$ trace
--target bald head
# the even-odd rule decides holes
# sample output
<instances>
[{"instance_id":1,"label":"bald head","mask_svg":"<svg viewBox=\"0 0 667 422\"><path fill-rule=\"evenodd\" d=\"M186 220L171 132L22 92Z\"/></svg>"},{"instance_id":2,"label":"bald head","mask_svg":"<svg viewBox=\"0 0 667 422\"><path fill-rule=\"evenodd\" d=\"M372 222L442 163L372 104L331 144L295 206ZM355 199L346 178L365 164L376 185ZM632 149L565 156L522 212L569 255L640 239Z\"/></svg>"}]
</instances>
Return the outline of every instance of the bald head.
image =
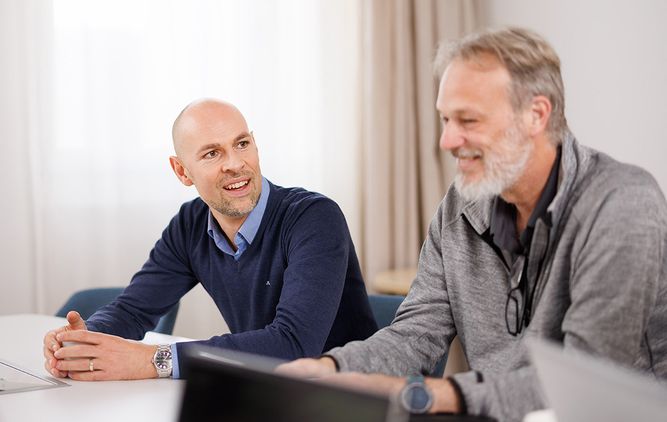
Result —
<instances>
[{"instance_id":1,"label":"bald head","mask_svg":"<svg viewBox=\"0 0 667 422\"><path fill-rule=\"evenodd\" d=\"M175 151L177 156L181 156L183 151L184 144L192 137L206 130L216 126L224 126L230 129L235 128L243 128L247 133L248 129L244 116L241 113L233 104L223 101L215 99L206 98L193 101L182 110L175 120L172 127L172 137Z\"/></svg>"},{"instance_id":2,"label":"bald head","mask_svg":"<svg viewBox=\"0 0 667 422\"><path fill-rule=\"evenodd\" d=\"M186 186L195 186L201 198L208 206L223 230L233 239L237 229L257 203L262 187L262 178L257 147L253 135L249 130L244 117L233 104L214 99L202 99L190 103L177 117L172 128L172 134L176 156L169 157L170 164L176 176Z\"/></svg>"}]
</instances>

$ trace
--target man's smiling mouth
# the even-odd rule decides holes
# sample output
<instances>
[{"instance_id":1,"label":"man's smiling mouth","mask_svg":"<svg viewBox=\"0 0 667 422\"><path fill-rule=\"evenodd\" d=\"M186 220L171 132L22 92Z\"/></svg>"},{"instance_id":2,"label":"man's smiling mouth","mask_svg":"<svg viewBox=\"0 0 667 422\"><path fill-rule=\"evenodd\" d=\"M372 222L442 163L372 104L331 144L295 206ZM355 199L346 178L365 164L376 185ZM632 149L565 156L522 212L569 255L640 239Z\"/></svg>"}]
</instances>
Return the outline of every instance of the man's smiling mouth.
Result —
<instances>
[{"instance_id":1,"label":"man's smiling mouth","mask_svg":"<svg viewBox=\"0 0 667 422\"><path fill-rule=\"evenodd\" d=\"M231 190L231 191L243 188L245 186L249 183L249 180L245 180L227 185L223 187L226 190Z\"/></svg>"}]
</instances>

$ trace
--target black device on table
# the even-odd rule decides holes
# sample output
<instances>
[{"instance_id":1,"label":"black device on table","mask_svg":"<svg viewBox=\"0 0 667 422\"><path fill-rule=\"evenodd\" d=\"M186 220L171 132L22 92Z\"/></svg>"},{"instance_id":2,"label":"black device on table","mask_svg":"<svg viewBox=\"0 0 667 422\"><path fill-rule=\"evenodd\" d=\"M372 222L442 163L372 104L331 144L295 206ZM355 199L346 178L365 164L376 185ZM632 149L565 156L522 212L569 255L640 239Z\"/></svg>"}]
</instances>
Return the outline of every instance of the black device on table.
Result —
<instances>
[{"instance_id":1,"label":"black device on table","mask_svg":"<svg viewBox=\"0 0 667 422\"><path fill-rule=\"evenodd\" d=\"M313 380L297 378L275 373L273 369L283 361L242 353L203 347L187 351L181 370L187 380L182 399L179 422L205 422L209 421L242 422L402 422L414 421L427 422L491 422L491 419L465 415L410 415L388 398L352 389L334 386Z\"/></svg>"}]
</instances>

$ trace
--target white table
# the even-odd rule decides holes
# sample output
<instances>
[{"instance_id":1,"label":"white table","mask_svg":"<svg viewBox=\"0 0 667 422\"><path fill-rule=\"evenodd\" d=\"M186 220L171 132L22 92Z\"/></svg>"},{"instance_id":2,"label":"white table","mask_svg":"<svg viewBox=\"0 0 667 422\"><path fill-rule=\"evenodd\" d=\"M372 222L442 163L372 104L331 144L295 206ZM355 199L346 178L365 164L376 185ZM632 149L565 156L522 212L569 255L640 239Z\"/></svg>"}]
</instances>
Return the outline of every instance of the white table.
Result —
<instances>
[{"instance_id":1,"label":"white table","mask_svg":"<svg viewBox=\"0 0 667 422\"><path fill-rule=\"evenodd\" d=\"M84 382L63 379L70 386L0 395L0 421L32 421L65 422L88 421L93 422L172 421L177 420L184 380L160 379L129 381ZM41 376L49 376L43 365L42 344L43 336L47 331L64 325L66 319L51 316L24 314L20 315L0 316L0 358ZM167 344L188 339L149 332L143 342L154 344L162 343Z\"/></svg>"},{"instance_id":2,"label":"white table","mask_svg":"<svg viewBox=\"0 0 667 422\"><path fill-rule=\"evenodd\" d=\"M125 381L83 382L64 379L71 386L0 395L0 421L70 422L83 421L98 422L173 421L177 419L184 382L180 380L164 379ZM0 332L2 336L0 343L0 359L7 361L41 376L49 376L43 366L42 344L43 336L47 331L64 325L66 319L51 316L28 314L0 316ZM143 342L154 344L162 343L166 344L189 339L149 332ZM528 414L524 422L557 422L551 411L540 411Z\"/></svg>"}]
</instances>

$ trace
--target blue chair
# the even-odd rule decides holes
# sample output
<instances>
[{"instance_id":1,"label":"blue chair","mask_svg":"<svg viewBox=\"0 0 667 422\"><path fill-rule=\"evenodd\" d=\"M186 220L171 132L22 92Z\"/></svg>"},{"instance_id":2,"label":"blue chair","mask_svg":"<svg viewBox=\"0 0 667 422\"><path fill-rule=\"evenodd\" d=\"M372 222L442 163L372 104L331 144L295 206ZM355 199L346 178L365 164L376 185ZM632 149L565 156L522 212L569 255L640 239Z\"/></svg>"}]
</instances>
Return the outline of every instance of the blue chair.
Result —
<instances>
[{"instance_id":1,"label":"blue chair","mask_svg":"<svg viewBox=\"0 0 667 422\"><path fill-rule=\"evenodd\" d=\"M368 295L371 309L379 329L381 329L391 324L396 314L398 308L405 298L404 296L396 295L372 294ZM431 375L434 377L442 377L444 372L446 361L443 356L437 364Z\"/></svg>"},{"instance_id":2,"label":"blue chair","mask_svg":"<svg viewBox=\"0 0 667 422\"><path fill-rule=\"evenodd\" d=\"M406 297L399 295L372 294L368 296L372 312L379 329L383 328L391 324L396 314L398 308L404 299Z\"/></svg>"},{"instance_id":3,"label":"blue chair","mask_svg":"<svg viewBox=\"0 0 667 422\"><path fill-rule=\"evenodd\" d=\"M114 300L123 292L124 288L120 287L111 287L109 288L95 288L82 290L74 293L60 309L55 315L59 317L66 317L67 312L71 310L76 310L81 315L83 319L87 319L100 308ZM172 335L180 303L176 303L166 314L161 317L156 327L153 331Z\"/></svg>"}]
</instances>

